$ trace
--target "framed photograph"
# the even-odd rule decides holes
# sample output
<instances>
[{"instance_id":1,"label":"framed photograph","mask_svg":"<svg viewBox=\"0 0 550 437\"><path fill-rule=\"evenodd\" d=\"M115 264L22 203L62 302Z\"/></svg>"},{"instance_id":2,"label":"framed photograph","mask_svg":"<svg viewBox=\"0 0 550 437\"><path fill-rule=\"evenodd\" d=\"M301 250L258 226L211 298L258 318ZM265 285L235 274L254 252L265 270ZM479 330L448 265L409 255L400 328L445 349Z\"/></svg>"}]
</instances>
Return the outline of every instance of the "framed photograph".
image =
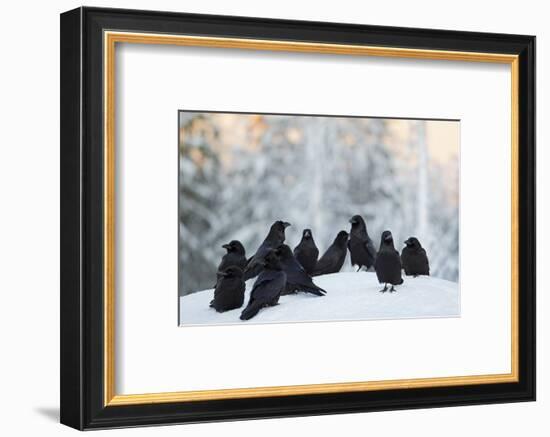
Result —
<instances>
[{"instance_id":1,"label":"framed photograph","mask_svg":"<svg viewBox=\"0 0 550 437\"><path fill-rule=\"evenodd\" d=\"M535 37L527 36L94 8L81 8L61 14L61 423L83 429L373 411L535 400Z\"/></svg>"}]
</instances>

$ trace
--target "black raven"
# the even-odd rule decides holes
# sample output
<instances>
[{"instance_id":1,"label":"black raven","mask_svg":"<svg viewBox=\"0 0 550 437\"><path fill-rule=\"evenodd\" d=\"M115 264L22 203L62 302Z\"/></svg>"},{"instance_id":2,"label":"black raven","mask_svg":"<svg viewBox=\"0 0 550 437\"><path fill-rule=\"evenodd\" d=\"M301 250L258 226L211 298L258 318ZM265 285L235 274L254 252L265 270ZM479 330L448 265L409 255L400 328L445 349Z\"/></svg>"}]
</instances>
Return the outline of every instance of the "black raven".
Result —
<instances>
[{"instance_id":1,"label":"black raven","mask_svg":"<svg viewBox=\"0 0 550 437\"><path fill-rule=\"evenodd\" d=\"M244 301L245 284L242 278L243 272L238 266L231 266L220 272L219 271L220 278L217 283L214 293L214 298L210 303L210 307L214 308L217 312L223 312L238 308L239 308L243 305Z\"/></svg>"},{"instance_id":2,"label":"black raven","mask_svg":"<svg viewBox=\"0 0 550 437\"><path fill-rule=\"evenodd\" d=\"M229 243L221 246L228 251L223 257L217 269L217 280L219 281L222 277L221 272L225 271L228 267L232 266L236 266L244 271L247 261L245 254L245 249L239 240L233 240Z\"/></svg>"},{"instance_id":3,"label":"black raven","mask_svg":"<svg viewBox=\"0 0 550 437\"><path fill-rule=\"evenodd\" d=\"M262 261L263 270L260 273L253 286L248 304L241 314L240 320L248 320L255 316L263 307L272 306L277 304L280 296L286 285L286 275L279 259L275 251L273 249L265 255Z\"/></svg>"},{"instance_id":4,"label":"black raven","mask_svg":"<svg viewBox=\"0 0 550 437\"><path fill-rule=\"evenodd\" d=\"M387 291L387 284L391 284L390 292L395 291L394 286L404 283L401 274L401 262L399 252L395 250L392 235L390 231L387 230L382 233L380 246L375 263L375 270L379 283L384 284L384 288L379 291L383 292Z\"/></svg>"},{"instance_id":5,"label":"black raven","mask_svg":"<svg viewBox=\"0 0 550 437\"><path fill-rule=\"evenodd\" d=\"M272 225L268 234L254 255L248 260L246 268L245 268L243 277L245 281L258 275L262 270L262 263L265 257L270 251L275 249L285 241L285 228L291 225L290 223L282 221L275 221Z\"/></svg>"},{"instance_id":6,"label":"black raven","mask_svg":"<svg viewBox=\"0 0 550 437\"><path fill-rule=\"evenodd\" d=\"M289 294L301 291L310 293L320 296L326 295L326 291L315 285L310 277L294 256L289 246L283 243L277 250L277 254L279 257L285 273L287 277L285 289L282 294Z\"/></svg>"},{"instance_id":7,"label":"black raven","mask_svg":"<svg viewBox=\"0 0 550 437\"><path fill-rule=\"evenodd\" d=\"M404 243L407 245L402 249L401 258L402 264L407 276L429 275L429 261L425 249L421 245L418 239L414 237L409 237Z\"/></svg>"},{"instance_id":8,"label":"black raven","mask_svg":"<svg viewBox=\"0 0 550 437\"><path fill-rule=\"evenodd\" d=\"M333 273L336 273L340 271L344 263L346 257L347 251L346 245L348 240L348 233L345 231L340 231L332 244L318 261L312 276L316 276Z\"/></svg>"},{"instance_id":9,"label":"black raven","mask_svg":"<svg viewBox=\"0 0 550 437\"><path fill-rule=\"evenodd\" d=\"M358 272L363 266L367 269L371 268L374 264L376 257L376 250L372 241L368 234L365 222L360 215L354 215L349 221L351 224L350 238L348 242L348 247L350 252L351 262L352 266L358 266Z\"/></svg>"},{"instance_id":10,"label":"black raven","mask_svg":"<svg viewBox=\"0 0 550 437\"><path fill-rule=\"evenodd\" d=\"M310 229L304 229L301 241L294 249L294 255L296 259L301 265L310 276L313 272L317 263L319 252L314 240Z\"/></svg>"}]
</instances>

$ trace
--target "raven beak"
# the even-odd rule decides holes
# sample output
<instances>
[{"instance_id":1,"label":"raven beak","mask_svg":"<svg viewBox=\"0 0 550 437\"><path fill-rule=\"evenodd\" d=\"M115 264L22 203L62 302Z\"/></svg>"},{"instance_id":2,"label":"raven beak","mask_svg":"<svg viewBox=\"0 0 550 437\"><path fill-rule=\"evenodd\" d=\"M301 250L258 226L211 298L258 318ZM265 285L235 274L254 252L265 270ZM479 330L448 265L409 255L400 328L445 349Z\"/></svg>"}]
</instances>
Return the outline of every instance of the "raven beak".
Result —
<instances>
[{"instance_id":1,"label":"raven beak","mask_svg":"<svg viewBox=\"0 0 550 437\"><path fill-rule=\"evenodd\" d=\"M228 244L224 244L223 243L222 248L226 249L230 249L231 246Z\"/></svg>"},{"instance_id":2,"label":"raven beak","mask_svg":"<svg viewBox=\"0 0 550 437\"><path fill-rule=\"evenodd\" d=\"M392 236L391 235L387 235L384 239L384 241L388 242L393 240Z\"/></svg>"},{"instance_id":3,"label":"raven beak","mask_svg":"<svg viewBox=\"0 0 550 437\"><path fill-rule=\"evenodd\" d=\"M350 218L349 223L354 224L358 223L357 222L354 218Z\"/></svg>"},{"instance_id":4,"label":"raven beak","mask_svg":"<svg viewBox=\"0 0 550 437\"><path fill-rule=\"evenodd\" d=\"M223 277L227 277L228 275L228 273L226 272L219 272L219 274Z\"/></svg>"},{"instance_id":5,"label":"raven beak","mask_svg":"<svg viewBox=\"0 0 550 437\"><path fill-rule=\"evenodd\" d=\"M288 222L284 222L282 223L284 228L286 228L292 225Z\"/></svg>"}]
</instances>

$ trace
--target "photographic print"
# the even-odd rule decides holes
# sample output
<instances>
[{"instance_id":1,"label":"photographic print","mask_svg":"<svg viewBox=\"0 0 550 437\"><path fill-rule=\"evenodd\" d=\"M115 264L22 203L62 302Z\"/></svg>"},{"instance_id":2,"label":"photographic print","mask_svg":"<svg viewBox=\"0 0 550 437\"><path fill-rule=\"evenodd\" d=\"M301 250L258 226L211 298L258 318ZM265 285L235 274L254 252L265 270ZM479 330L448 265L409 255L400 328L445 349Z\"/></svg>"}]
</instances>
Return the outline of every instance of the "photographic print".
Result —
<instances>
[{"instance_id":1,"label":"photographic print","mask_svg":"<svg viewBox=\"0 0 550 437\"><path fill-rule=\"evenodd\" d=\"M536 399L536 37L527 35L472 32L150 11L79 7L60 15L60 222L60 422L80 430L321 415L532 401Z\"/></svg>"},{"instance_id":2,"label":"photographic print","mask_svg":"<svg viewBox=\"0 0 550 437\"><path fill-rule=\"evenodd\" d=\"M179 111L179 260L179 326L228 324L450 317L460 316L459 221L460 197L459 193L460 121L453 120L402 119L371 117Z\"/></svg>"}]
</instances>

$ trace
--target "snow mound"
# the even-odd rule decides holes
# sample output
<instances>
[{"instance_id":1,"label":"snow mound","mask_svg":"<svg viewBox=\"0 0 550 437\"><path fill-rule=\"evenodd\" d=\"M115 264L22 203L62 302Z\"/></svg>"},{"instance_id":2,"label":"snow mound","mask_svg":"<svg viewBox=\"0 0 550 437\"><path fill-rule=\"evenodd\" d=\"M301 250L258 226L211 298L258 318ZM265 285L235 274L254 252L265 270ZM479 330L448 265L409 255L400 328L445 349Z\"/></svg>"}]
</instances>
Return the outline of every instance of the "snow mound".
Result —
<instances>
[{"instance_id":1,"label":"snow mound","mask_svg":"<svg viewBox=\"0 0 550 437\"><path fill-rule=\"evenodd\" d=\"M242 308L222 313L218 313L208 306L213 297L214 289L206 290L180 297L180 326L253 323L273 323L327 321L445 317L456 317L460 315L460 304L459 287L457 283L428 276L410 277L404 276L404 283L397 287L394 293L381 293L382 286L378 283L375 273L367 272L343 272L313 278L316 284L327 291L327 296L319 297L305 293L281 296L278 306L262 309L257 316L245 323L238 318L247 303L255 278L246 282L245 302Z\"/></svg>"}]
</instances>

